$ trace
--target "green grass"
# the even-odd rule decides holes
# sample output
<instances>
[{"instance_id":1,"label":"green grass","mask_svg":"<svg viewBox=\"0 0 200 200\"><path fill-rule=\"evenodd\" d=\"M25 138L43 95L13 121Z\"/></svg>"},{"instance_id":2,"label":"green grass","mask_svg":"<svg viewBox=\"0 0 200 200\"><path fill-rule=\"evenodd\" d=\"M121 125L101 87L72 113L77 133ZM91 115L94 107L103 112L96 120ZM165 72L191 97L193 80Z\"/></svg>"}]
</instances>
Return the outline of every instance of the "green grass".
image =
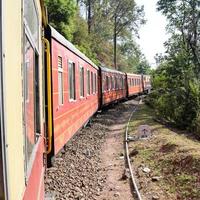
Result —
<instances>
[{"instance_id":1,"label":"green grass","mask_svg":"<svg viewBox=\"0 0 200 200\"><path fill-rule=\"evenodd\" d=\"M133 135L137 132L139 125L149 125L152 131L153 137L149 140L140 140L130 144L130 148L135 148L139 152L134 158L135 164L139 166L142 163L144 163L152 169L154 175L160 175L164 178L157 183L161 187L168 193L174 194L174 199L189 200L187 199L200 200L200 146L199 141L194 140L187 137L187 133L183 133L178 131L174 131L155 121L154 111L146 105L140 105L138 110L133 116L130 123L129 130L129 135Z\"/></svg>"}]
</instances>

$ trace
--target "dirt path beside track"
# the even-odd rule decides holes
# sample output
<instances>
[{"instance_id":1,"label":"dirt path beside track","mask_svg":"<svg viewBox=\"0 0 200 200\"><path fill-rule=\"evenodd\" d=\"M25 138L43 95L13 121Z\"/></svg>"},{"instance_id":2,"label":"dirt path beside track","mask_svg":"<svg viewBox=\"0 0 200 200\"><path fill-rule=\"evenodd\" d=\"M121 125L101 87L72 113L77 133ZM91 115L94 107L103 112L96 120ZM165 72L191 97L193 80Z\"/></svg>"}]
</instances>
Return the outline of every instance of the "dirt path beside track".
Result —
<instances>
[{"instance_id":1,"label":"dirt path beside track","mask_svg":"<svg viewBox=\"0 0 200 200\"><path fill-rule=\"evenodd\" d=\"M105 169L106 177L107 177L105 185L102 192L98 199L99 200L110 200L114 199L123 200L129 200L134 199L130 189L130 182L128 178L125 174L125 161L124 154L125 156L124 147L124 138L125 130L127 123L129 117L133 109L134 105L136 105L136 101L130 101L121 105L116 109L112 109L108 111L109 115L108 114L107 118L112 120L110 124L108 122L108 132L106 135L106 140L103 147L101 154L102 164Z\"/></svg>"}]
</instances>

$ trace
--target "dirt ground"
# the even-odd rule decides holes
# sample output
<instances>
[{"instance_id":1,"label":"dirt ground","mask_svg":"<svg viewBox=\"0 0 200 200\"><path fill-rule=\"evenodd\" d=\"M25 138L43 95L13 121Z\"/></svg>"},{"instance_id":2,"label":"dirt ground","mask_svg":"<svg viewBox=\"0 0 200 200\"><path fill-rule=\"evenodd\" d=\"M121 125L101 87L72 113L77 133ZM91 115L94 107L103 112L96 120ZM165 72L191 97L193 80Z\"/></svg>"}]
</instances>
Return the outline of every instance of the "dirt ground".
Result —
<instances>
[{"instance_id":1,"label":"dirt ground","mask_svg":"<svg viewBox=\"0 0 200 200\"><path fill-rule=\"evenodd\" d=\"M109 124L108 134L106 134L106 141L103 147L101 155L102 162L103 166L106 170L106 176L107 178L102 192L98 199L99 200L110 200L114 199L123 200L132 200L133 196L131 192L129 179L123 179L123 175L125 170L124 145L124 138L125 130L127 123L129 117L131 113L136 102L134 101L130 101L118 107L118 109L110 109L108 112L110 116L107 119L112 118L113 122Z\"/></svg>"}]
</instances>

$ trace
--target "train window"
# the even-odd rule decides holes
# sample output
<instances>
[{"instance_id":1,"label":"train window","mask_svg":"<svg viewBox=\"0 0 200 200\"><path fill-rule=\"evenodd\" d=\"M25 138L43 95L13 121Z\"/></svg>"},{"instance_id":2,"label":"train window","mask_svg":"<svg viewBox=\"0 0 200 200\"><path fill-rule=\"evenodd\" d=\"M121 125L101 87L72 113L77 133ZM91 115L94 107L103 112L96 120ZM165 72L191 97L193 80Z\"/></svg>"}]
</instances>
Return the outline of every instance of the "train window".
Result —
<instances>
[{"instance_id":1,"label":"train window","mask_svg":"<svg viewBox=\"0 0 200 200\"><path fill-rule=\"evenodd\" d=\"M59 105L63 105L64 100L63 87L63 72L62 61L62 57L58 56L58 101Z\"/></svg>"},{"instance_id":2,"label":"train window","mask_svg":"<svg viewBox=\"0 0 200 200\"><path fill-rule=\"evenodd\" d=\"M39 28L38 30L39 25L39 21L38 16L39 16L36 9L35 5L34 0L24 0L24 17L25 17L24 21L27 26L33 37L34 42L38 48L39 40Z\"/></svg>"},{"instance_id":3,"label":"train window","mask_svg":"<svg viewBox=\"0 0 200 200\"><path fill-rule=\"evenodd\" d=\"M94 79L95 83L95 93L97 93L97 76L95 72L94 76L95 74L95 81Z\"/></svg>"},{"instance_id":4,"label":"train window","mask_svg":"<svg viewBox=\"0 0 200 200\"><path fill-rule=\"evenodd\" d=\"M114 89L113 78L111 75L111 89L113 90Z\"/></svg>"},{"instance_id":5,"label":"train window","mask_svg":"<svg viewBox=\"0 0 200 200\"><path fill-rule=\"evenodd\" d=\"M118 89L118 84L117 77L115 77L115 89Z\"/></svg>"},{"instance_id":6,"label":"train window","mask_svg":"<svg viewBox=\"0 0 200 200\"><path fill-rule=\"evenodd\" d=\"M87 70L87 94L90 95L90 72L91 71Z\"/></svg>"},{"instance_id":7,"label":"train window","mask_svg":"<svg viewBox=\"0 0 200 200\"><path fill-rule=\"evenodd\" d=\"M26 157L26 163L25 168L26 166L26 172L28 169L28 165L30 161L31 155L36 141L35 132L35 127L34 108L35 103L34 100L35 96L34 87L34 74L35 68L34 63L35 65L34 57L34 53L35 53L33 48L27 37L25 38L24 61L25 59L24 68L23 84L24 88L24 119L25 141L25 145L26 153L25 151Z\"/></svg>"},{"instance_id":8,"label":"train window","mask_svg":"<svg viewBox=\"0 0 200 200\"><path fill-rule=\"evenodd\" d=\"M94 91L94 81L92 80L94 80L93 76L93 72L91 72L91 92L93 95Z\"/></svg>"},{"instance_id":9,"label":"train window","mask_svg":"<svg viewBox=\"0 0 200 200\"><path fill-rule=\"evenodd\" d=\"M94 90L93 94L94 93L95 95L96 91L96 75L97 74L93 73L93 78L94 76L93 80Z\"/></svg>"},{"instance_id":10,"label":"train window","mask_svg":"<svg viewBox=\"0 0 200 200\"><path fill-rule=\"evenodd\" d=\"M69 83L69 96L70 100L74 100L76 99L76 95L75 82L75 63L74 63L70 61L69 61L68 65L68 69Z\"/></svg>"},{"instance_id":11,"label":"train window","mask_svg":"<svg viewBox=\"0 0 200 200\"><path fill-rule=\"evenodd\" d=\"M38 48L39 38L39 20L38 15L34 1L35 0L24 0L24 10L23 17L24 15L23 23L24 27L23 31L24 35L23 36L24 41L23 48L24 46L23 53L23 85L23 123L24 137L24 141L25 149L24 147L25 161L25 174L27 179L28 172L31 168L31 163L32 165L31 159L34 155L33 154L35 153L34 149L39 137L41 132L40 127L40 97L39 76L40 78L39 69L39 52Z\"/></svg>"},{"instance_id":12,"label":"train window","mask_svg":"<svg viewBox=\"0 0 200 200\"><path fill-rule=\"evenodd\" d=\"M84 97L84 69L81 65L80 67L80 96L83 97Z\"/></svg>"},{"instance_id":13,"label":"train window","mask_svg":"<svg viewBox=\"0 0 200 200\"><path fill-rule=\"evenodd\" d=\"M109 81L108 76L106 76L106 82L105 89L106 91L110 88L108 87Z\"/></svg>"}]
</instances>

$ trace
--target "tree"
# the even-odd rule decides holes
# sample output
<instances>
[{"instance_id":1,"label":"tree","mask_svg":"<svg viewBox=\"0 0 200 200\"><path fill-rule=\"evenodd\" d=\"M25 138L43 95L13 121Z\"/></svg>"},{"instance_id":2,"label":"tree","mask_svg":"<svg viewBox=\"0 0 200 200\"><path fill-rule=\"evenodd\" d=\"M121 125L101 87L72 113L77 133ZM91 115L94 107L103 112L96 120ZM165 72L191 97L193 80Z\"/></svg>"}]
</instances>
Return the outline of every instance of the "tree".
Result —
<instances>
[{"instance_id":1,"label":"tree","mask_svg":"<svg viewBox=\"0 0 200 200\"><path fill-rule=\"evenodd\" d=\"M143 9L137 7L133 0L118 1L110 0L103 0L99 1L95 0L46 0L46 3L49 13L50 24L55 28L69 40L79 49L94 62L101 65L113 67L115 66L119 69L125 71L133 72L137 73L137 69L142 61L140 51L133 37L133 32L137 35L138 28L143 22ZM114 17L116 18L115 28L116 27L115 39L113 39L114 21ZM114 55L116 62L114 63ZM115 45L115 50L112 49ZM112 53L115 51L115 54Z\"/></svg>"},{"instance_id":2,"label":"tree","mask_svg":"<svg viewBox=\"0 0 200 200\"><path fill-rule=\"evenodd\" d=\"M113 25L113 42L114 50L113 48L114 60L114 66L117 70L117 39L119 36L123 36L128 30L132 32L133 30L137 35L139 27L139 26L145 22L143 18L143 7L140 8L136 6L135 2L132 0L121 0L117 1L113 0L110 0L109 6L110 14L111 14L110 19Z\"/></svg>"},{"instance_id":3,"label":"tree","mask_svg":"<svg viewBox=\"0 0 200 200\"><path fill-rule=\"evenodd\" d=\"M67 39L72 40L73 36L74 29L74 25L73 20L75 16L77 8L76 9L76 4L75 0L46 0L45 2L48 9L48 13L49 21L50 25L51 25L59 32L64 35Z\"/></svg>"},{"instance_id":4,"label":"tree","mask_svg":"<svg viewBox=\"0 0 200 200\"><path fill-rule=\"evenodd\" d=\"M191 61L193 62L197 74L200 75L200 42L199 44L200 38L200 0L159 0L158 3L158 10L162 12L167 18L169 20L169 24L168 29L173 35L181 35L182 45L183 43L182 48L184 48L190 53L192 57Z\"/></svg>"},{"instance_id":5,"label":"tree","mask_svg":"<svg viewBox=\"0 0 200 200\"><path fill-rule=\"evenodd\" d=\"M162 12L167 18L169 23L167 28L171 35L170 39L165 44L166 52L165 56L157 56L157 60L160 66L154 71L152 84L155 91L151 94L150 101L154 107L158 115L166 121L172 123L182 129L188 129L200 133L200 65L199 61L200 45L199 41L200 37L200 0L158 0L158 10Z\"/></svg>"}]
</instances>

